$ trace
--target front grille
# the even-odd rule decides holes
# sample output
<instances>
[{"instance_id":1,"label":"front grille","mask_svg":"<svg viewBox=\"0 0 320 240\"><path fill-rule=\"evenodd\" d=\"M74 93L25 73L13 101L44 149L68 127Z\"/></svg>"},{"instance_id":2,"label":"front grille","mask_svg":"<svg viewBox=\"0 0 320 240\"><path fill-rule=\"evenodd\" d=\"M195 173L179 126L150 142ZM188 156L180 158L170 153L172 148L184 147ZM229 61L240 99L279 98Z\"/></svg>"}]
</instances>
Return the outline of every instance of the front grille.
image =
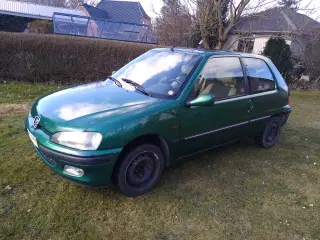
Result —
<instances>
[{"instance_id":1,"label":"front grille","mask_svg":"<svg viewBox=\"0 0 320 240\"><path fill-rule=\"evenodd\" d=\"M56 167L57 166L57 162L51 158L53 157L51 156L50 155L45 153L39 149L38 150L41 154L45 160L47 162L51 165Z\"/></svg>"}]
</instances>

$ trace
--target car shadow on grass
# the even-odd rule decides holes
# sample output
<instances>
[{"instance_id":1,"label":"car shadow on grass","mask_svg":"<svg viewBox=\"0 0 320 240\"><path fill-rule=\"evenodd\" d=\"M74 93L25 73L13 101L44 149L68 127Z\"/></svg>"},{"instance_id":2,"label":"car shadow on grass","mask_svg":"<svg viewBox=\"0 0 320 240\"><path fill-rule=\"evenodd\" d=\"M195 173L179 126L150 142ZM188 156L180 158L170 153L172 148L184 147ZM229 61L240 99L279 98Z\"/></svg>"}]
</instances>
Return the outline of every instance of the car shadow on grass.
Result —
<instances>
[{"instance_id":1,"label":"car shadow on grass","mask_svg":"<svg viewBox=\"0 0 320 240\"><path fill-rule=\"evenodd\" d=\"M316 129L308 127L301 127L297 133L293 128L285 128L277 146L272 149L264 149L257 146L252 138L243 139L236 142L206 151L184 159L175 163L172 167L165 169L160 181L156 188L142 197L151 197L160 194L167 194L179 197L197 196L201 195L201 191L209 192L213 191L224 192L228 189L231 191L236 189L239 192L245 192L251 187L246 185L247 182L255 181L260 178L263 185L263 179L269 179L268 175L270 172L279 174L286 169L287 165L307 163L311 163L313 159L302 159L303 156L309 153L309 156L316 155L319 150L319 137ZM88 191L103 195L109 199L114 197L119 201L119 194L115 188L111 185L101 189L90 189ZM307 134L312 143L308 143L301 134L302 132ZM281 183L277 183L279 188L284 189Z\"/></svg>"},{"instance_id":2,"label":"car shadow on grass","mask_svg":"<svg viewBox=\"0 0 320 240\"><path fill-rule=\"evenodd\" d=\"M232 166L232 169L242 169L246 168L244 161L238 161L238 157L244 158L246 153L251 152L258 153L262 149L256 146L253 139L243 139L236 142L206 151L183 159L177 162L169 168L165 169L160 181L156 188L149 193L144 195L144 196L157 194L160 191L165 191L168 189L179 189L179 185L188 184L188 182L199 181L198 185L208 180L212 181L212 177L228 172L228 167ZM111 185L101 188L86 188L91 192L95 192L98 194L102 194L110 199L111 196L119 198L117 190Z\"/></svg>"}]
</instances>

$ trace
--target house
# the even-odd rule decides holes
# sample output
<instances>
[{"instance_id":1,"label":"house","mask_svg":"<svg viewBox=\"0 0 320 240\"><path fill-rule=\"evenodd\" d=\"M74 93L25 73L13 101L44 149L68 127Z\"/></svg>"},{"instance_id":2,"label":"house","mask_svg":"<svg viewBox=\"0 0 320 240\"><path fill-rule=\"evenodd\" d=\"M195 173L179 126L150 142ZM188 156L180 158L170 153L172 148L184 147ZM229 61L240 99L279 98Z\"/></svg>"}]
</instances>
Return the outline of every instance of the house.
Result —
<instances>
[{"instance_id":1,"label":"house","mask_svg":"<svg viewBox=\"0 0 320 240\"><path fill-rule=\"evenodd\" d=\"M308 44L309 40L320 35L320 23L305 15L299 13L290 9L286 9L275 7L268 10L247 16L242 19L233 27L226 43L224 44L223 49L228 50L258 54L262 53L267 42L272 37L279 36L283 37L290 46L291 49L294 56L299 57L303 56L305 48Z\"/></svg>"},{"instance_id":2,"label":"house","mask_svg":"<svg viewBox=\"0 0 320 240\"><path fill-rule=\"evenodd\" d=\"M44 5L35 4L24 2L13 1L5 0L0 0L0 19L3 26L2 27L0 23L0 30L6 31L11 26L4 26L4 24L9 25L14 23L12 21L22 23L20 22L24 22L27 24L23 24L24 27L20 27L15 31L21 32L25 31L28 25L27 23L31 21L35 19L46 20L53 21L53 13L57 12L65 14L82 15L84 17L85 13L79 9L70 9L50 6Z\"/></svg>"},{"instance_id":3,"label":"house","mask_svg":"<svg viewBox=\"0 0 320 240\"><path fill-rule=\"evenodd\" d=\"M138 24L151 25L151 18L147 14L140 3L141 2L127 1L105 0L101 0L96 7L91 6L86 4L83 5L84 10L86 11L88 15L94 18L105 18L111 21L120 22L131 23Z\"/></svg>"},{"instance_id":4,"label":"house","mask_svg":"<svg viewBox=\"0 0 320 240\"><path fill-rule=\"evenodd\" d=\"M157 39L151 28L151 19L147 14L139 2L127 1L101 0L96 7L85 4L80 6L79 9L69 9L23 2L4 0L0 0L0 31L7 31L9 26L12 31L23 32L27 29L28 23L34 19L48 20L53 22L53 33L58 34L102 38L125 41L149 43L157 43ZM13 22L17 22L17 27L13 27Z\"/></svg>"},{"instance_id":5,"label":"house","mask_svg":"<svg viewBox=\"0 0 320 240\"><path fill-rule=\"evenodd\" d=\"M54 25L55 33L98 38L102 38L125 41L149 43L157 44L157 39L151 28L151 19L144 10L139 2L127 1L105 0L101 0L95 7L87 4L80 5L80 9L85 13L86 18L62 14L55 14L54 19Z\"/></svg>"}]
</instances>

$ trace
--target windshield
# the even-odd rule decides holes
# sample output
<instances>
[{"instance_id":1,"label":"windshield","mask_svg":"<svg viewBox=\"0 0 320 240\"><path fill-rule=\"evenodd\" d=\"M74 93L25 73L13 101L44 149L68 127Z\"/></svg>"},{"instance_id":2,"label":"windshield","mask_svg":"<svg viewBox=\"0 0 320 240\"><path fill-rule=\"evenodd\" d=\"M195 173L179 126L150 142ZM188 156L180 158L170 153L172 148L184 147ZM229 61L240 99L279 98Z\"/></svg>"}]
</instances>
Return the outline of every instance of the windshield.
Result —
<instances>
[{"instance_id":1,"label":"windshield","mask_svg":"<svg viewBox=\"0 0 320 240\"><path fill-rule=\"evenodd\" d=\"M179 94L193 69L201 58L201 56L192 54L184 53L170 52L155 50L151 50L132 61L126 65L113 75L111 76L122 82L123 87L129 90L137 90L132 84L128 84L128 79L142 86L152 97L167 98L174 98Z\"/></svg>"}]
</instances>

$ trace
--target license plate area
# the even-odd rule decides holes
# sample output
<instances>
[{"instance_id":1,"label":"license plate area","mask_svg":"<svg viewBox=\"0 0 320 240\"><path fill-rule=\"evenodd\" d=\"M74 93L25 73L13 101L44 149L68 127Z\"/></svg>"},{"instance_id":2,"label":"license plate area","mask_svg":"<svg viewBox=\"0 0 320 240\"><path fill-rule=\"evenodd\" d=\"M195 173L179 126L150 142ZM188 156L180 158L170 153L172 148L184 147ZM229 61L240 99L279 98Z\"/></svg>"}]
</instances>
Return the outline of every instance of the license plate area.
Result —
<instances>
[{"instance_id":1,"label":"license plate area","mask_svg":"<svg viewBox=\"0 0 320 240\"><path fill-rule=\"evenodd\" d=\"M35 136L34 137L32 133L31 135L31 132L27 129L28 134L30 139L34 145L38 148L38 145L37 140Z\"/></svg>"}]
</instances>

